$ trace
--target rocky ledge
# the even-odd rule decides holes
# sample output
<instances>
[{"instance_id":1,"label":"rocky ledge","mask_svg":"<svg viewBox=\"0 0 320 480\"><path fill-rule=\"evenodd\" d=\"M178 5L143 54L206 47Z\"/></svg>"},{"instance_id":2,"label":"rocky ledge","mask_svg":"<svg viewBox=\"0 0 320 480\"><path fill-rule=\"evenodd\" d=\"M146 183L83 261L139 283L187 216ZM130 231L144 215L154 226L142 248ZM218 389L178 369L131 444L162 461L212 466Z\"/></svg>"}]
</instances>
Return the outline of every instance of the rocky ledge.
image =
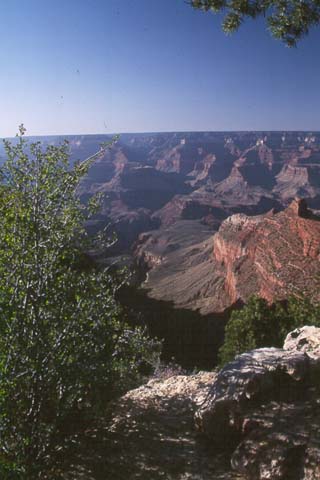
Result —
<instances>
[{"instance_id":1,"label":"rocky ledge","mask_svg":"<svg viewBox=\"0 0 320 480\"><path fill-rule=\"evenodd\" d=\"M127 393L114 404L104 426L105 437L103 442L92 432L95 441L100 450L99 475L95 473L83 478L130 480L320 480L320 328L307 326L293 331L286 338L283 349L273 348L258 349L241 355L218 372L202 372L192 375L177 375L169 370L140 387Z\"/></svg>"},{"instance_id":2,"label":"rocky ledge","mask_svg":"<svg viewBox=\"0 0 320 480\"><path fill-rule=\"evenodd\" d=\"M111 418L107 427L108 435L104 465L104 474L103 479L129 480L244 480L235 472L231 471L227 455L223 452L217 453L211 450L206 441L201 439L195 430L193 418L195 411L205 400L216 374L211 372L201 372L194 375L172 375L167 378L157 378L150 381L145 385L129 392L119 400L113 409Z\"/></svg>"},{"instance_id":3,"label":"rocky ledge","mask_svg":"<svg viewBox=\"0 0 320 480\"><path fill-rule=\"evenodd\" d=\"M213 383L206 400L194 415L198 429L203 432L212 444L222 446L231 450L231 464L234 470L251 480L316 480L320 478L320 328L304 327L291 332L286 338L283 349L269 348L257 349L239 356L220 371Z\"/></svg>"}]
</instances>

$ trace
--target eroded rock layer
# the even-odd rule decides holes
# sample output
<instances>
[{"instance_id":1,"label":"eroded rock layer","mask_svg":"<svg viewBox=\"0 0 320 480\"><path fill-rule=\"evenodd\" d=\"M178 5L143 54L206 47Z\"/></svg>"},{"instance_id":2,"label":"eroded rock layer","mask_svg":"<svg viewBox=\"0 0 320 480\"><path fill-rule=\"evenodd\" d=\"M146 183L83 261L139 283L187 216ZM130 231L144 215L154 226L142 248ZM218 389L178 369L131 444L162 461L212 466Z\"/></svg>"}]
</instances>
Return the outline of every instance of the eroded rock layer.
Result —
<instances>
[{"instance_id":1,"label":"eroded rock layer","mask_svg":"<svg viewBox=\"0 0 320 480\"><path fill-rule=\"evenodd\" d=\"M320 218L315 216L307 207L304 200L293 200L287 209L280 212L270 211L264 215L250 216L243 214L235 214L223 221L217 233L212 237L207 236L203 242L170 253L170 242L165 243L167 250L160 249L162 253L155 262L148 264L151 268L144 286L152 297L174 302L176 306L197 309L203 313L220 312L239 302L245 303L251 295L258 295L271 302L284 299L291 295L306 295L316 301L320 300L318 285L320 270ZM142 241L137 250L138 258L155 258L161 243L158 235L151 233L146 241ZM198 224L199 238L201 230L206 230Z\"/></svg>"},{"instance_id":2,"label":"eroded rock layer","mask_svg":"<svg viewBox=\"0 0 320 480\"><path fill-rule=\"evenodd\" d=\"M79 191L84 201L94 193L101 192L105 199L103 209L95 224L96 228L110 223L110 228L117 232L119 240L116 253L128 252L140 233L155 228L161 229L181 220L208 220L215 230L223 218L238 212L249 214L265 213L273 207L284 208L297 195L308 199L314 208L320 208L320 135L301 132L194 132L182 133L123 134L115 144L98 158L90 170ZM110 138L102 136L69 137L72 157L82 159L99 149L99 143Z\"/></svg>"},{"instance_id":3,"label":"eroded rock layer","mask_svg":"<svg viewBox=\"0 0 320 480\"><path fill-rule=\"evenodd\" d=\"M216 373L201 372L196 375L187 376L170 374L168 378L158 378L135 390L129 392L119 400L114 408L108 427L108 438L104 468L105 478L120 480L213 480L244 480L235 472L231 471L228 456L221 452L217 455L213 455L207 444L199 440L193 424L193 414L196 408L206 399L211 382L214 380Z\"/></svg>"}]
</instances>

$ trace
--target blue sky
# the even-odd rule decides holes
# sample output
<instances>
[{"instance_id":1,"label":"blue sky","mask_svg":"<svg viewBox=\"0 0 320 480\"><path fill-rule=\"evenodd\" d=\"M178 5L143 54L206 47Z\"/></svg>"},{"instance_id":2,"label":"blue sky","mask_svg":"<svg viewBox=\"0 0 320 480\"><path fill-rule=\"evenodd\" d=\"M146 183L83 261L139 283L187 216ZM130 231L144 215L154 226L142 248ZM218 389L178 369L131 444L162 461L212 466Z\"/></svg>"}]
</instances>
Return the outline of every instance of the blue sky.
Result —
<instances>
[{"instance_id":1,"label":"blue sky","mask_svg":"<svg viewBox=\"0 0 320 480\"><path fill-rule=\"evenodd\" d=\"M263 21L248 21L234 36L225 36L221 31L218 17L193 10L184 0L6 0L1 10L0 47L0 136L12 136L23 121L30 135L192 130L320 130L320 64L319 60L320 28L316 29L293 50L270 38Z\"/></svg>"}]
</instances>

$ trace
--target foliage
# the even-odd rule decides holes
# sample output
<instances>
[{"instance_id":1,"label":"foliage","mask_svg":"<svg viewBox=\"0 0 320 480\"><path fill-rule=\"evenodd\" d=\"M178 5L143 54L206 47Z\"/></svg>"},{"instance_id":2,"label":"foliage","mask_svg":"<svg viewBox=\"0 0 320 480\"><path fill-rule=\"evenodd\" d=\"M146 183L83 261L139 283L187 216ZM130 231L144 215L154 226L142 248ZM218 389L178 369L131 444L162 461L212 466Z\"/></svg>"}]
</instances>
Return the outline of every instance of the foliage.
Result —
<instances>
[{"instance_id":1,"label":"foliage","mask_svg":"<svg viewBox=\"0 0 320 480\"><path fill-rule=\"evenodd\" d=\"M311 302L308 298L304 298L300 299L296 297L291 297L286 306L287 320L286 331L283 332L283 334L287 334L289 330L300 327L304 325L313 325L319 327L320 325L320 304L315 304Z\"/></svg>"},{"instance_id":2,"label":"foliage","mask_svg":"<svg viewBox=\"0 0 320 480\"><path fill-rule=\"evenodd\" d=\"M219 353L220 364L222 365L233 359L236 355L255 348L268 347L281 347L286 336L289 331L307 324L310 325L320 326L320 305L314 305L307 299L299 299L292 297L284 304L277 302L270 307L264 298L252 297L243 309L233 311L225 330L225 339Z\"/></svg>"},{"instance_id":3,"label":"foliage","mask_svg":"<svg viewBox=\"0 0 320 480\"><path fill-rule=\"evenodd\" d=\"M96 156L70 167L68 144L49 146L44 150L40 143L29 144L24 137L23 125L16 143L5 142L7 160L1 169L0 202L0 460L3 472L9 470L1 478L14 478L13 470L20 473L19 478L28 479L47 478L48 472L54 471L58 453L62 455L64 450L80 428L104 410L107 401L134 384L139 377L139 365L152 360L157 344L147 339L143 331L131 329L124 324L121 311L115 300L117 286L108 271L82 265L83 251L90 244L84 228L84 221L98 209L98 202L94 198L86 208L80 204L76 194L77 187ZM60 478L55 470L49 478Z\"/></svg>"},{"instance_id":4,"label":"foliage","mask_svg":"<svg viewBox=\"0 0 320 480\"><path fill-rule=\"evenodd\" d=\"M320 1L318 0L247 0L191 0L191 3L194 8L202 9L206 11L212 11L216 13L225 11L226 15L223 21L223 30L227 33L231 33L237 30L246 18L250 18L254 19L259 16L266 17L268 27L274 37L281 40L290 47L295 46L298 40L307 35L311 27L318 25L320 22Z\"/></svg>"}]
</instances>

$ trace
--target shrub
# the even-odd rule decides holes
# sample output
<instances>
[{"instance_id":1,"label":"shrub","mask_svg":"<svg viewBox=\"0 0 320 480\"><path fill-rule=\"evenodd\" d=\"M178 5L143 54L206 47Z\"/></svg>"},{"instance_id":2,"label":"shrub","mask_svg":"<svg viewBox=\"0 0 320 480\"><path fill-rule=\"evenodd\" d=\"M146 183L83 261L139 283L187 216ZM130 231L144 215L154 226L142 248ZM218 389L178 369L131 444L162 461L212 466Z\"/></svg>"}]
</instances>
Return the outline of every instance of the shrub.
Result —
<instances>
[{"instance_id":1,"label":"shrub","mask_svg":"<svg viewBox=\"0 0 320 480\"><path fill-rule=\"evenodd\" d=\"M265 299L256 297L252 297L243 309L233 311L225 330L225 336L224 343L220 349L219 354L219 358L220 366L232 360L235 356L244 352L255 348L268 347L281 347L286 336L293 329L306 325L311 325L320 326L320 305L315 305L307 299L289 298L286 303L277 302L270 306Z\"/></svg>"},{"instance_id":2,"label":"shrub","mask_svg":"<svg viewBox=\"0 0 320 480\"><path fill-rule=\"evenodd\" d=\"M92 199L87 208L81 205L76 193L79 183L96 157L70 167L67 143L57 146L49 146L44 150L40 143L29 144L24 137L24 130L22 126L16 143L5 142L7 160L0 172L0 453L3 471L8 470L7 478L14 478L15 472L23 479L58 478L57 460L79 429L103 412L107 402L137 382L139 375L139 365L152 360L157 344L148 339L142 330L129 328L123 321L121 309L115 300L116 283L107 271L80 267L79 260L90 243L84 228L84 221L98 209L97 199Z\"/></svg>"}]
</instances>

